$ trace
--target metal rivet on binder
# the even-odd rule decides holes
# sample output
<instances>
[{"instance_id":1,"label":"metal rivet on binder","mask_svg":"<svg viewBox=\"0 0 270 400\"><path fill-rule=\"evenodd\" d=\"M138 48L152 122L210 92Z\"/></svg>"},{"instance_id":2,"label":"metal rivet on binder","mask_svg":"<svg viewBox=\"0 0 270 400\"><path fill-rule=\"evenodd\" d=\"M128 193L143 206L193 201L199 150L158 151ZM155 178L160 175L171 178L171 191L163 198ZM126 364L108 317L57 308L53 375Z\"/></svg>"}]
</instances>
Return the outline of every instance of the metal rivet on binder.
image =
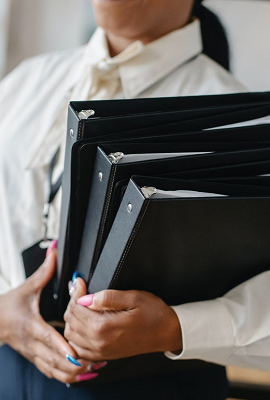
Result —
<instances>
[{"instance_id":1,"label":"metal rivet on binder","mask_svg":"<svg viewBox=\"0 0 270 400\"><path fill-rule=\"evenodd\" d=\"M74 133L73 129L70 129L70 136L73 137L74 137Z\"/></svg>"},{"instance_id":2,"label":"metal rivet on binder","mask_svg":"<svg viewBox=\"0 0 270 400\"><path fill-rule=\"evenodd\" d=\"M124 153L122 152L116 152L114 153L110 153L108 156L108 157L113 164L117 164L124 156Z\"/></svg>"},{"instance_id":3,"label":"metal rivet on binder","mask_svg":"<svg viewBox=\"0 0 270 400\"><path fill-rule=\"evenodd\" d=\"M81 110L81 111L77 113L80 119L87 119L92 116L95 115L95 111L91 109L89 110Z\"/></svg>"},{"instance_id":4,"label":"metal rivet on binder","mask_svg":"<svg viewBox=\"0 0 270 400\"><path fill-rule=\"evenodd\" d=\"M127 207L128 212L132 212L133 208L132 204L130 202Z\"/></svg>"},{"instance_id":5,"label":"metal rivet on binder","mask_svg":"<svg viewBox=\"0 0 270 400\"><path fill-rule=\"evenodd\" d=\"M100 181L104 180L103 179L103 173L101 172L99 172L98 176Z\"/></svg>"}]
</instances>

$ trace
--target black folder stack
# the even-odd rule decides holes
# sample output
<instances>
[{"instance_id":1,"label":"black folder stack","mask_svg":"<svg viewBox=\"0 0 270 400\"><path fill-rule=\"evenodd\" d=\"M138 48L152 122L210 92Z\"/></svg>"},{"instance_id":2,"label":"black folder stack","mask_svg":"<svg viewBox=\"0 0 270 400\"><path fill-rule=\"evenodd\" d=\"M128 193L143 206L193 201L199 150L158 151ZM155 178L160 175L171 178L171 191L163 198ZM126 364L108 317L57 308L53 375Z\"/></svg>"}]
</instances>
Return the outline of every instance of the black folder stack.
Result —
<instances>
[{"instance_id":1,"label":"black folder stack","mask_svg":"<svg viewBox=\"0 0 270 400\"><path fill-rule=\"evenodd\" d=\"M60 319L68 301L67 283L75 269L82 274L92 293L107 288L148 290L164 299L170 305L215 298L222 295L238 284L268 269L270 264L268 245L270 238L270 177L270 119L270 93L244 93L227 95L169 98L81 102L71 102L69 111L60 231L58 250L58 318ZM162 354L145 357L146 372L141 370L142 375L180 368L167 361ZM118 362L119 377L112 373L112 379L123 379L129 376L125 365L136 365L135 359ZM151 357L158 357L155 370L151 361Z\"/></svg>"}]
</instances>

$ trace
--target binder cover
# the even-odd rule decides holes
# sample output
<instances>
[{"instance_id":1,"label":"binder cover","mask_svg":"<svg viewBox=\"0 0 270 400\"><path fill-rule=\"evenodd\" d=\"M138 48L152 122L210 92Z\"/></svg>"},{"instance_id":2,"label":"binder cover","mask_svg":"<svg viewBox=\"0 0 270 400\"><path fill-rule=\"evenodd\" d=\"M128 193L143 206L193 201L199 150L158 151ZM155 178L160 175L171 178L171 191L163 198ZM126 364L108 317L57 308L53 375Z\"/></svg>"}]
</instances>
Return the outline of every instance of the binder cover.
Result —
<instances>
[{"instance_id":1,"label":"binder cover","mask_svg":"<svg viewBox=\"0 0 270 400\"><path fill-rule=\"evenodd\" d=\"M159 153L161 146L154 144L151 145L133 144L133 151L135 154L139 151L141 160L129 162L126 152L132 146L125 146L125 144L119 143L117 148L122 152L111 153L112 147L109 145L98 147L97 152L88 205L77 266L77 271L80 272L86 281L91 277L105 240L108 229L107 223L108 217L112 214L111 205L111 200L114 193L115 185L121 180L129 178L134 174L149 175L154 174L157 176L167 174L177 174L181 171L190 170L197 170L201 167L223 166L229 164L240 163L247 160L262 159L269 159L270 153L269 148L252 150L219 152L208 152L194 153L200 148L193 144L193 152L181 152L182 149L181 144L174 144L164 146L168 153ZM165 158L165 157L171 153L173 157ZM205 144L203 149L207 150L207 144ZM102 149L104 146L107 152L105 153ZM182 154L177 156L177 150ZM147 155L147 150L152 154ZM132 159L137 158L134 155Z\"/></svg>"},{"instance_id":2,"label":"binder cover","mask_svg":"<svg viewBox=\"0 0 270 400\"><path fill-rule=\"evenodd\" d=\"M134 177L129 183L110 232L101 254L89 286L90 293L110 288L125 290L133 289L150 291L160 297L168 304L173 305L190 302L212 299L223 295L228 291L242 282L268 269L270 264L269 240L270 236L270 205L269 188L249 187L250 196L246 197L246 189L238 186L234 189L218 184L212 186L208 184L154 178ZM168 197L145 196L140 188L146 185L165 190L193 189L210 193L219 188L219 193L226 196L194 198ZM239 196L229 195L234 192Z\"/></svg>"}]
</instances>

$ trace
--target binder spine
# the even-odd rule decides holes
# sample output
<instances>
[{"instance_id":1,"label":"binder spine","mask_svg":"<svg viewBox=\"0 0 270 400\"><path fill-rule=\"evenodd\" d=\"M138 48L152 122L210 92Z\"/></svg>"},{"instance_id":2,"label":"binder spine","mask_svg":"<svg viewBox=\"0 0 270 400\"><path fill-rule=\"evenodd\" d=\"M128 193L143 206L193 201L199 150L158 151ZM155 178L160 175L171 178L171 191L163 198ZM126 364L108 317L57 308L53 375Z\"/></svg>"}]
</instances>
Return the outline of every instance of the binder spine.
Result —
<instances>
[{"instance_id":1,"label":"binder spine","mask_svg":"<svg viewBox=\"0 0 270 400\"><path fill-rule=\"evenodd\" d=\"M71 161L72 145L76 142L79 130L81 129L80 124L76 115L73 111L71 107L69 107L68 116L68 122L66 143L65 160L65 164L64 166L65 172L63 175L62 185L62 189L63 195L62 194L61 215L60 230L58 244L58 277L60 277L64 260L66 234L68 222L69 207L70 199L70 192L71 188L70 184L71 166Z\"/></svg>"},{"instance_id":2,"label":"binder spine","mask_svg":"<svg viewBox=\"0 0 270 400\"><path fill-rule=\"evenodd\" d=\"M81 123L78 119L71 106L69 106L68 117L67 133L65 157L65 162L64 167L65 173L63 174L62 185L62 197L60 221L60 226L57 256L57 276L58 280L53 298L57 301L56 308L59 315L59 319L62 320L63 313L68 302L68 297L66 294L66 286L72 274L72 268L70 254L70 244L73 240L70 238L71 230L69 229L70 215L71 182L70 175L71 177L71 165L72 147L77 140L81 133L80 133L83 128Z\"/></svg>"},{"instance_id":3,"label":"binder spine","mask_svg":"<svg viewBox=\"0 0 270 400\"><path fill-rule=\"evenodd\" d=\"M114 222L104 246L90 282L88 289L91 294L101 290L113 288L129 250L135 238L149 204L149 200L144 198L144 197L132 180L128 183L128 186L118 211Z\"/></svg>"},{"instance_id":4,"label":"binder spine","mask_svg":"<svg viewBox=\"0 0 270 400\"><path fill-rule=\"evenodd\" d=\"M100 148L98 148L90 193L85 222L77 269L84 277L87 282L94 266L94 256L96 252L97 242L100 234L101 227L106 217L106 209L108 201L109 192L115 172L115 166L111 164L107 157Z\"/></svg>"},{"instance_id":5,"label":"binder spine","mask_svg":"<svg viewBox=\"0 0 270 400\"><path fill-rule=\"evenodd\" d=\"M140 213L135 224L130 236L128 240L124 251L116 270L111 282L109 288L113 288L115 283L117 282L118 275L120 274L123 265L125 261L125 259L130 249L135 238L141 223L147 210L149 204L149 200L145 200Z\"/></svg>"},{"instance_id":6,"label":"binder spine","mask_svg":"<svg viewBox=\"0 0 270 400\"><path fill-rule=\"evenodd\" d=\"M107 191L105 199L99 227L93 256L89 278L90 280L92 275L98 259L100 253L102 240L103 238L104 231L109 209L112 192L114 186L114 182L116 171L116 166L112 164L110 178L108 181L108 184Z\"/></svg>"}]
</instances>

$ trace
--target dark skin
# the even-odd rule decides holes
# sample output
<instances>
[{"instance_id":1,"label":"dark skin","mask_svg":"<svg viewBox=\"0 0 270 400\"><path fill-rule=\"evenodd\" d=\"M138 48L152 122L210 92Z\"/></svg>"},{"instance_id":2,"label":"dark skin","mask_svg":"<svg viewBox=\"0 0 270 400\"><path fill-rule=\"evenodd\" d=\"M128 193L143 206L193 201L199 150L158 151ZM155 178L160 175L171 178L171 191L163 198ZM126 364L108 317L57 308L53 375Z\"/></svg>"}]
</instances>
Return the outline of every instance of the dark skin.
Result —
<instances>
[{"instance_id":1,"label":"dark skin","mask_svg":"<svg viewBox=\"0 0 270 400\"><path fill-rule=\"evenodd\" d=\"M116 55L122 51L129 45L136 40L140 40L145 44L149 43L159 38L172 31L180 28L188 24L193 6L195 0L102 0L91 0L97 22L105 31L107 38L111 56Z\"/></svg>"},{"instance_id":2,"label":"dark skin","mask_svg":"<svg viewBox=\"0 0 270 400\"><path fill-rule=\"evenodd\" d=\"M148 292L135 290L125 291L108 290L96 293L93 298L92 306L87 307L77 304L78 299L86 294L86 286L82 279L78 279L67 310L64 317L66 322L65 336L80 358L91 361L109 360L123 358L145 353L170 351L179 351L182 347L182 340L181 331L178 319L174 311L159 298Z\"/></svg>"},{"instance_id":3,"label":"dark skin","mask_svg":"<svg viewBox=\"0 0 270 400\"><path fill-rule=\"evenodd\" d=\"M26 280L20 287L0 296L0 341L8 344L30 361L34 363L41 372L64 383L76 382L79 375L89 372L89 361L109 360L136 354L167 350L180 351L182 347L182 340L180 324L174 311L160 299L146 292L134 291L121 292L115 291L106 291L95 295L93 306L89 308L76 304L78 298L86 294L86 289L84 284L79 278L65 317L67 323L65 333L68 342L51 326L42 319L39 312L40 293L48 281L52 278L56 265L56 252L53 250L50 256L34 275ZM174 30L185 26L190 20L194 0L91 0L98 23L105 31L111 56L118 54L136 39L146 44ZM64 358L67 353L81 361L82 367L74 366Z\"/></svg>"},{"instance_id":4,"label":"dark skin","mask_svg":"<svg viewBox=\"0 0 270 400\"><path fill-rule=\"evenodd\" d=\"M0 296L0 317L1 321L0 340L9 345L30 361L35 364L38 369L48 377L56 379L64 383L70 383L77 382L79 375L89 373L89 363L131 356L132 355L152 352L181 349L182 345L181 329L176 315L173 310L157 297L149 293L140 291L105 291L95 294L92 307L84 307L77 304L77 300L86 294L86 286L82 280L78 279L67 310L65 314L66 325L65 334L67 341L51 326L43 320L39 312L39 306L40 294L43 288L53 276L56 265L56 253L54 249L40 268L20 286ZM81 367L75 366L64 358L67 353L78 359L82 365Z\"/></svg>"},{"instance_id":5,"label":"dark skin","mask_svg":"<svg viewBox=\"0 0 270 400\"><path fill-rule=\"evenodd\" d=\"M56 252L54 249L49 257L45 261L38 271L25 281L22 285L6 294L0 296L0 317L1 321L0 340L9 345L30 361L34 363L40 371L50 378L54 378L64 383L73 382L77 382L77 375L89 372L87 368L89 363L81 359L82 367L77 367L73 365L64 358L67 353L77 358L76 352L58 332L54 328L44 321L39 312L39 306L40 294L43 288L52 277L54 273L56 264Z\"/></svg>"}]
</instances>

